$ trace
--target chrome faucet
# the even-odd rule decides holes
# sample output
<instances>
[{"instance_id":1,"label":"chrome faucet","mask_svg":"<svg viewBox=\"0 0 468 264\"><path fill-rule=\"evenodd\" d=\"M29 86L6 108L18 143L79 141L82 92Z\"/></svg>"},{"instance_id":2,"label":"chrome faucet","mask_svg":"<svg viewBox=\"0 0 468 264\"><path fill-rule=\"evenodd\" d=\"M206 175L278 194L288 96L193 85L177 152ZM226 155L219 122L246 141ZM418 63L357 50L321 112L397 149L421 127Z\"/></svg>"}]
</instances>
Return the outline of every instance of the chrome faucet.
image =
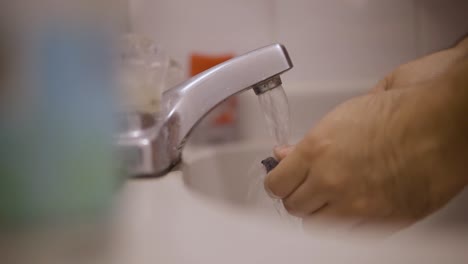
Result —
<instances>
[{"instance_id":1,"label":"chrome faucet","mask_svg":"<svg viewBox=\"0 0 468 264\"><path fill-rule=\"evenodd\" d=\"M190 133L200 120L216 106L235 94L251 89L258 95L281 85L281 80L279 75L292 68L293 66L285 47L279 44L274 44L253 51L225 62L193 77L187 81L163 93L162 98L163 109L155 118L154 126L146 129L132 129L118 136L118 146L123 147L126 157L124 166L130 175L139 177L150 176L161 176L168 172L180 163L182 150Z\"/></svg>"}]
</instances>

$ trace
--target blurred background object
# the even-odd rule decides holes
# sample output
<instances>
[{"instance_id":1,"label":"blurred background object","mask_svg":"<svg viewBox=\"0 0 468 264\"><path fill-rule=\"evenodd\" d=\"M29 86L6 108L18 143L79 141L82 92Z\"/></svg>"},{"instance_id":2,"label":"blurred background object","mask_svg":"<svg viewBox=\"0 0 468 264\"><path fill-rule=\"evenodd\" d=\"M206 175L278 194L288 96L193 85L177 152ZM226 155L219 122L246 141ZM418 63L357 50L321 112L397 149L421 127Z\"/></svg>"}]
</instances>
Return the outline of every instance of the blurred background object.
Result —
<instances>
[{"instance_id":1,"label":"blurred background object","mask_svg":"<svg viewBox=\"0 0 468 264\"><path fill-rule=\"evenodd\" d=\"M121 69L120 75L122 92L121 91L122 104L122 110L128 112L135 112L143 114L156 114L160 111L161 105L161 94L164 89L166 77L169 65L169 57L161 51L151 39L141 36L140 35L125 35L122 40Z\"/></svg>"},{"instance_id":2,"label":"blurred background object","mask_svg":"<svg viewBox=\"0 0 468 264\"><path fill-rule=\"evenodd\" d=\"M5 79L7 74L6 69L7 71L7 65L9 60L8 57L8 50L9 50L7 42L7 37L6 22L2 21L0 21L0 81L1 83L5 83ZM2 19L5 20L5 18Z\"/></svg>"},{"instance_id":3,"label":"blurred background object","mask_svg":"<svg viewBox=\"0 0 468 264\"><path fill-rule=\"evenodd\" d=\"M116 1L21 1L5 4L5 20L2 25L9 34L2 34L2 53L8 58L3 57L1 64L7 73L0 84L2 90L0 132L0 242L2 253L2 263L107 263L108 225L115 193L122 179L117 166L113 142L115 127L113 120L115 101L115 81L113 59L116 33L121 30L111 7Z\"/></svg>"},{"instance_id":4,"label":"blurred background object","mask_svg":"<svg viewBox=\"0 0 468 264\"><path fill-rule=\"evenodd\" d=\"M232 142L239 139L238 100L238 96L231 97L214 109L199 123L191 136L191 142L198 144L216 144ZM194 76L234 57L235 56L230 54L212 55L194 53L190 55L190 76Z\"/></svg>"},{"instance_id":5,"label":"blurred background object","mask_svg":"<svg viewBox=\"0 0 468 264\"><path fill-rule=\"evenodd\" d=\"M161 99L161 93L172 87L183 80L183 74L178 62L174 61L157 43L150 38L146 36L135 34L125 34L120 41L120 52L121 54L119 64L120 96L122 104L120 107L120 111L133 112L143 114L157 115L162 110Z\"/></svg>"}]
</instances>

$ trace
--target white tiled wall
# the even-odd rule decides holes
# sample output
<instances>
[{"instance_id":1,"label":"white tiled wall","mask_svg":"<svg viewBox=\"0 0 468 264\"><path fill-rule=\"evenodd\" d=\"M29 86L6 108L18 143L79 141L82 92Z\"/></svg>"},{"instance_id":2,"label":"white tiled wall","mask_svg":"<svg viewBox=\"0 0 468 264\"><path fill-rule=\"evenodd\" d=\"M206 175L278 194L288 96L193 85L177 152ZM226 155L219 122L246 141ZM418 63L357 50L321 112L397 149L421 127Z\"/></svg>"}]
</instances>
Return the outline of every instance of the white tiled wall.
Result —
<instances>
[{"instance_id":1,"label":"white tiled wall","mask_svg":"<svg viewBox=\"0 0 468 264\"><path fill-rule=\"evenodd\" d=\"M462 35L468 33L468 0L463 0L130 0L132 23L134 31L151 35L187 68L188 56L191 52L201 52L214 54L230 52L237 54L274 42L281 42L286 44L296 68L284 76L285 81L292 82L346 81L375 80L398 65L426 53L450 45Z\"/></svg>"},{"instance_id":2,"label":"white tiled wall","mask_svg":"<svg viewBox=\"0 0 468 264\"><path fill-rule=\"evenodd\" d=\"M299 137L332 106L345 98L366 90L385 74L400 64L427 53L453 45L454 41L468 33L468 0L130 0L131 25L134 31L150 35L168 51L172 56L188 68L188 60L190 52L201 52L210 54L231 53L239 54L275 42L280 42L286 45L292 58L295 68L282 76L291 102L294 136ZM267 129L257 123L262 118L252 96L245 94L240 102L240 129L242 137L263 139ZM302 111L303 104L314 104L319 110L309 113ZM313 98L303 97L304 91L311 93Z\"/></svg>"},{"instance_id":3,"label":"white tiled wall","mask_svg":"<svg viewBox=\"0 0 468 264\"><path fill-rule=\"evenodd\" d=\"M296 68L289 75L290 79L295 81L326 80L372 79L383 75L393 67L414 57L416 47L415 42L413 22L414 7L411 1L405 0L380 1L372 0L312 1L307 0L287 1L276 0L278 34L277 39L282 42L290 49Z\"/></svg>"},{"instance_id":4,"label":"white tiled wall","mask_svg":"<svg viewBox=\"0 0 468 264\"><path fill-rule=\"evenodd\" d=\"M159 43L176 59L188 67L188 59L191 52L200 52L210 54L229 53L240 54L255 48L270 44L272 40L273 9L269 0L233 0L227 1L217 0L131 0L131 11L133 19L133 27L135 31L151 35Z\"/></svg>"}]
</instances>

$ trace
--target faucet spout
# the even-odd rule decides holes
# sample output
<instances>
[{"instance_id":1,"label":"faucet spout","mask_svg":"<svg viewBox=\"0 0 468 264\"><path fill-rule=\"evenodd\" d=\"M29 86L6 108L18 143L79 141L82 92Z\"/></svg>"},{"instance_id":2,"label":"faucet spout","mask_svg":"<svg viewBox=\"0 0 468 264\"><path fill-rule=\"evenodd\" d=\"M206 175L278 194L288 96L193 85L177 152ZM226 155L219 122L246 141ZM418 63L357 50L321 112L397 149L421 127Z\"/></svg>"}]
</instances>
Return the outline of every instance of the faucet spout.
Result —
<instances>
[{"instance_id":1,"label":"faucet spout","mask_svg":"<svg viewBox=\"0 0 468 264\"><path fill-rule=\"evenodd\" d=\"M142 161L131 166L130 173L136 176L159 176L165 174L180 162L182 150L191 131L206 114L219 104L234 95L249 89L253 89L257 95L281 85L280 75L293 67L292 63L285 47L279 44L274 44L253 51L225 62L193 77L187 81L163 93L162 98L163 108L154 127L140 133L125 136L120 138L120 145L138 147Z\"/></svg>"}]
</instances>

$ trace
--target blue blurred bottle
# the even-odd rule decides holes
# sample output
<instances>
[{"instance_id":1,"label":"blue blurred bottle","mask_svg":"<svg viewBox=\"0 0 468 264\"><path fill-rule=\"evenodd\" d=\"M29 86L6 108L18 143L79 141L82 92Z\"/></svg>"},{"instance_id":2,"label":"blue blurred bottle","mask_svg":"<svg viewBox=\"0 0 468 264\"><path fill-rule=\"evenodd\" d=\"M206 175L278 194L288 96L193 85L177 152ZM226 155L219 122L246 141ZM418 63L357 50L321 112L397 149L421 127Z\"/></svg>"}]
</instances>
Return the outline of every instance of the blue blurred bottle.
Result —
<instances>
[{"instance_id":1,"label":"blue blurred bottle","mask_svg":"<svg viewBox=\"0 0 468 264\"><path fill-rule=\"evenodd\" d=\"M101 246L113 200L119 181L113 144L114 129L113 118L114 81L112 60L113 32L99 16L101 7L84 1L82 5L75 3L71 6L66 5L42 6L35 12L36 16L20 15L12 21L15 41L11 65L17 65L10 84L3 83L6 92L0 94L3 102L0 113L0 227L3 232L14 234L25 233L20 236L31 240L38 239L37 247L45 247L43 251L51 250L45 259L51 263L55 261L77 261L77 259L62 259L67 256L60 251L80 250L79 246L84 244ZM34 254L26 254L30 249L26 247L21 250L23 261L34 259ZM89 256L84 253L77 256L87 261Z\"/></svg>"}]
</instances>

